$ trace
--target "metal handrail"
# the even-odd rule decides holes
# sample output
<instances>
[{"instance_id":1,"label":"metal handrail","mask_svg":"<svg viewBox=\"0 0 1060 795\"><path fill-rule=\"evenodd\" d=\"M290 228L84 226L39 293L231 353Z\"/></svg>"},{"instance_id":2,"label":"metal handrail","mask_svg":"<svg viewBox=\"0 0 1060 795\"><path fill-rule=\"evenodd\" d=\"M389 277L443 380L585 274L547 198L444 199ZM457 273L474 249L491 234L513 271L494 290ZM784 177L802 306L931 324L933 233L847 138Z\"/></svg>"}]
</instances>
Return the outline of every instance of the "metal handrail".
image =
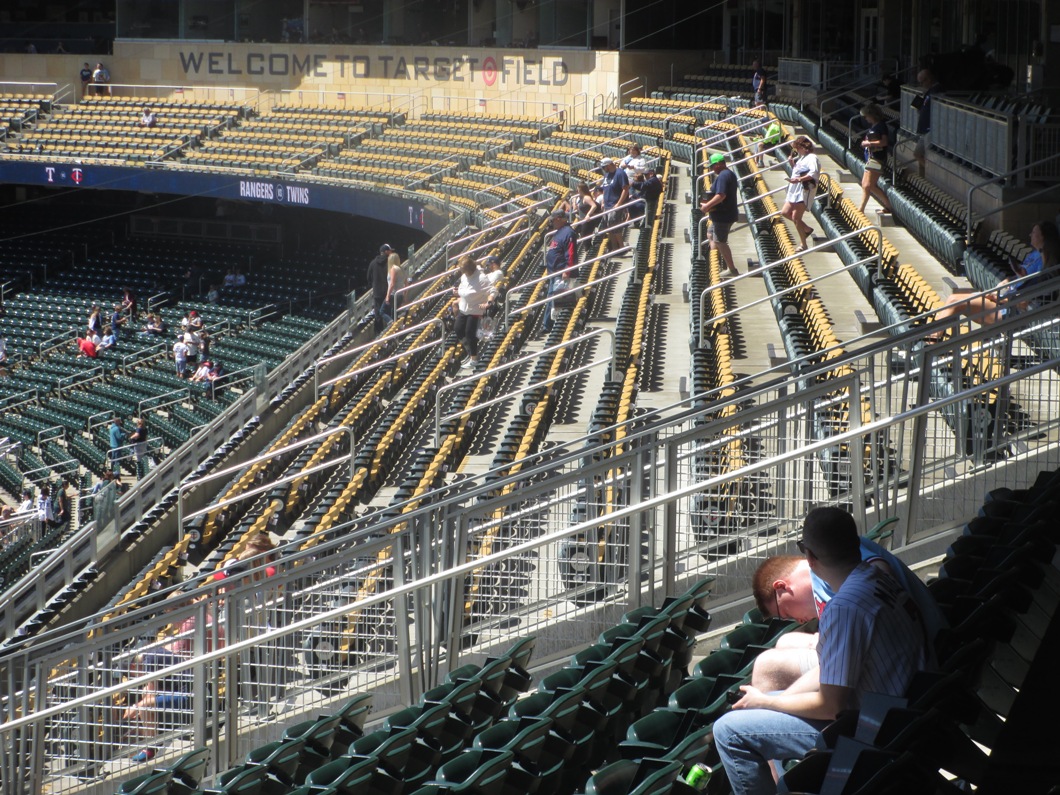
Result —
<instances>
[{"instance_id":1,"label":"metal handrail","mask_svg":"<svg viewBox=\"0 0 1060 795\"><path fill-rule=\"evenodd\" d=\"M662 121L664 125L668 125L671 118L678 116L692 114L697 110L705 107L709 105L717 106L719 103L708 100L696 104L689 108L684 108L675 111L665 117ZM726 110L731 112L731 106L722 105Z\"/></svg>"},{"instance_id":2,"label":"metal handrail","mask_svg":"<svg viewBox=\"0 0 1060 795\"><path fill-rule=\"evenodd\" d=\"M439 342L444 341L445 333L443 321L437 317L387 335L385 337L330 356L317 359L312 365L314 376L314 396L319 397L321 388L343 381L348 380L382 365L399 360L414 353L434 347ZM438 328L440 340L401 352L382 360L378 360L355 370L346 372L321 384L319 382L319 368L326 364L345 359L363 352L373 347L430 327Z\"/></svg>"},{"instance_id":3,"label":"metal handrail","mask_svg":"<svg viewBox=\"0 0 1060 795\"><path fill-rule=\"evenodd\" d=\"M632 95L634 91L644 88L644 81L639 77L634 77L624 82L619 85L619 99L620 103L627 95ZM625 92L623 89L634 84L639 84Z\"/></svg>"},{"instance_id":4,"label":"metal handrail","mask_svg":"<svg viewBox=\"0 0 1060 795\"><path fill-rule=\"evenodd\" d=\"M615 142L627 143L631 140L629 136L613 136L613 137L576 151L567 156L568 162L568 168L573 176L574 170L574 159L586 153L600 149L606 146L613 146L620 148ZM592 159L586 157L582 159Z\"/></svg>"},{"instance_id":5,"label":"metal handrail","mask_svg":"<svg viewBox=\"0 0 1060 795\"><path fill-rule=\"evenodd\" d=\"M77 470L80 466L79 462L71 458L53 465L46 465L43 467L22 471L23 483L27 481L34 483L42 481L47 481L53 472L59 475L64 475ZM39 473L47 473L42 477L32 477Z\"/></svg>"},{"instance_id":6,"label":"metal handrail","mask_svg":"<svg viewBox=\"0 0 1060 795\"><path fill-rule=\"evenodd\" d=\"M813 456L837 445L859 446L863 440L894 425L924 418L939 409L957 405L973 399L982 393L982 387L974 385L893 415L870 420L834 434L770 456L763 456L734 470L704 477L686 485L673 488L595 517L591 516L580 522L490 551L415 580L394 584L391 588L357 596L350 601L340 600L334 607L238 641L232 641L181 660L166 668L130 677L121 683L102 687L91 692L13 718L3 725L3 732L11 734L38 725L44 726L48 721L83 707L108 703L129 692L138 692L151 683L197 668L208 668L245 653L257 646L277 644L287 637L300 637L317 627L333 624L373 606L385 604L404 596L451 581L457 583L475 572L514 557L526 557L547 546L573 537L591 537L601 528L632 519L638 514L659 510L676 501L719 486L738 478L747 478L777 465ZM991 387L1005 387L1027 377L1050 371L1056 361L1045 361L991 381ZM857 388L852 376L843 380L848 390ZM199 621L197 625L207 632L206 621ZM236 595L241 586L237 583L231 587ZM247 583L246 588L256 588L257 584Z\"/></svg>"},{"instance_id":7,"label":"metal handrail","mask_svg":"<svg viewBox=\"0 0 1060 795\"><path fill-rule=\"evenodd\" d=\"M139 401L137 407L137 416L143 415L145 409L156 409L182 402L190 398L190 387L183 387L146 398ZM181 396L178 398L172 398L177 395Z\"/></svg>"},{"instance_id":8,"label":"metal handrail","mask_svg":"<svg viewBox=\"0 0 1060 795\"><path fill-rule=\"evenodd\" d=\"M497 244L515 237L519 237L527 235L532 229L528 226L524 226L515 231L500 237L474 247L461 250L460 257L474 253L491 249L497 245ZM447 265L459 261L459 258L448 258L448 251L447 253ZM538 204L551 202L551 199L547 199Z\"/></svg>"},{"instance_id":9,"label":"metal handrail","mask_svg":"<svg viewBox=\"0 0 1060 795\"><path fill-rule=\"evenodd\" d=\"M705 346L706 322L705 318L706 304L708 294L749 277L759 275L778 266L802 257L809 253L831 247L844 240L860 236L867 231L876 231L878 238L876 253L859 264L875 260L877 264L877 277L882 276L882 253L884 240L882 228L877 225L869 225L828 240L802 251L763 265L754 271L743 273L726 281L706 287L700 295L700 324L699 347ZM825 277L818 277L803 284L813 283ZM848 266L834 273L844 272L854 266ZM754 303L758 304L775 296L769 296ZM744 304L745 307L753 304ZM804 285L800 284L796 288Z\"/></svg>"},{"instance_id":10,"label":"metal handrail","mask_svg":"<svg viewBox=\"0 0 1060 795\"><path fill-rule=\"evenodd\" d=\"M86 421L86 431L90 433L94 427L97 427L108 424L117 413L113 410L108 410L96 413L89 416ZM103 421L96 422L97 419L101 419Z\"/></svg>"},{"instance_id":11,"label":"metal handrail","mask_svg":"<svg viewBox=\"0 0 1060 795\"><path fill-rule=\"evenodd\" d=\"M162 342L139 350L121 357L120 364L120 368L123 375L127 374L127 370L130 364L134 361L146 360L160 354L165 354L168 350L168 343Z\"/></svg>"},{"instance_id":12,"label":"metal handrail","mask_svg":"<svg viewBox=\"0 0 1060 795\"><path fill-rule=\"evenodd\" d=\"M848 120L847 125L847 150L851 149L853 145L853 125L855 121L862 118L860 113L851 116ZM900 97L883 103L877 103L881 109L886 109L890 108L896 104L900 104ZM855 106L858 103L847 103L847 105L841 106L840 110ZM896 120L893 116L890 121ZM887 118L882 121L888 121Z\"/></svg>"},{"instance_id":13,"label":"metal handrail","mask_svg":"<svg viewBox=\"0 0 1060 795\"><path fill-rule=\"evenodd\" d=\"M440 387L435 394L435 428L434 443L436 447L441 445L441 399L443 394L465 384L477 381L534 361L544 356L603 335L609 336L611 340L611 355L609 359L613 366L615 351L615 333L608 329L596 329L579 337L550 346L525 356L491 368L483 373L471 375L451 382ZM464 416L477 410L510 399L531 389L552 382L557 379L551 379L544 381L536 381L516 390L509 390L503 395L444 418L453 419L459 416ZM565 377L579 372L583 372L585 368L566 372L559 377ZM595 366L602 362L596 362L591 366Z\"/></svg>"},{"instance_id":14,"label":"metal handrail","mask_svg":"<svg viewBox=\"0 0 1060 795\"><path fill-rule=\"evenodd\" d=\"M744 222L734 224L730 229L730 233L745 228L754 226L764 221L783 215L783 210L778 210L762 216L751 218ZM744 200L745 207L754 201L788 190L786 185L763 194L757 195ZM703 226L710 221L709 215L704 215L697 221L697 240L703 243ZM813 201L815 203L822 201L827 197L826 193L815 194Z\"/></svg>"},{"instance_id":15,"label":"metal handrail","mask_svg":"<svg viewBox=\"0 0 1060 795\"><path fill-rule=\"evenodd\" d=\"M636 271L636 266L634 265L609 274L603 275L579 285L574 286L564 291L564 294L579 293L587 289ZM506 314L505 323L507 324L511 316L522 314L535 308L549 304L555 298L547 297L527 304ZM544 278L550 278L581 267L580 263L550 275ZM621 251L629 250L628 246ZM606 259L609 255L601 259Z\"/></svg>"},{"instance_id":16,"label":"metal handrail","mask_svg":"<svg viewBox=\"0 0 1060 795\"><path fill-rule=\"evenodd\" d=\"M300 472L296 475L276 480L263 486L244 491L235 497L215 503L210 506L185 516L183 501L184 494L193 487L245 470L252 466L340 433L345 433L349 438L350 449L349 460L351 479L355 473L355 441L352 426L339 425L274 450L259 455L239 464L214 472L204 474L200 477L185 480L178 487L176 503L177 507L177 521L178 543L185 520L219 509L272 489L277 485L314 474L338 463L342 459L336 459Z\"/></svg>"},{"instance_id":17,"label":"metal handrail","mask_svg":"<svg viewBox=\"0 0 1060 795\"><path fill-rule=\"evenodd\" d=\"M849 85L838 87L825 93L833 94L823 100L818 96L819 115L823 122L826 117L825 107L827 103L841 98L846 94L878 83L879 79L874 76L868 77L862 81ZM855 106L859 102L849 102L836 109L841 110ZM896 79L899 74L904 74L908 69L896 73ZM881 59L878 63L882 63Z\"/></svg>"},{"instance_id":18,"label":"metal handrail","mask_svg":"<svg viewBox=\"0 0 1060 795\"><path fill-rule=\"evenodd\" d=\"M513 232L484 244L463 251L461 256L471 253L490 249L500 242L516 237L520 237L530 234L533 229L529 226L525 226ZM448 276L453 276L457 274L457 269L448 267L448 264L454 261L448 257L448 248L446 258L447 267L437 274L409 285L393 294L396 296L414 286L420 286L432 284ZM402 309L406 311L421 304L439 298L443 293L434 293L401 305ZM542 203L552 201L548 199Z\"/></svg>"},{"instance_id":19,"label":"metal handrail","mask_svg":"<svg viewBox=\"0 0 1060 795\"><path fill-rule=\"evenodd\" d=\"M631 246L626 246L618 250L570 265L560 270L523 282L510 288L505 295L504 328L508 327L510 315L519 313L523 310L510 311L510 304L511 296L526 289L551 280L559 276L579 270L584 266L601 260L605 260L624 252L633 250ZM542 302L534 302L533 306L538 305Z\"/></svg>"},{"instance_id":20,"label":"metal handrail","mask_svg":"<svg viewBox=\"0 0 1060 795\"><path fill-rule=\"evenodd\" d=\"M707 288L701 295L701 317L699 341L699 347L705 347L706 341L706 325L716 323L739 314L742 310L772 301L802 289L807 286L815 284L837 274L846 273L855 268L873 261L880 257L876 254L842 267L811 278L808 280L750 302L744 302L735 308L709 318L704 317L705 302L702 297L712 288Z\"/></svg>"},{"instance_id":21,"label":"metal handrail","mask_svg":"<svg viewBox=\"0 0 1060 795\"><path fill-rule=\"evenodd\" d=\"M507 184L521 180L521 175L519 175L505 180L495 185L480 190L475 193L475 203L481 206L484 203L478 198L482 196L497 195L490 192L496 190ZM525 199L548 189L544 185L525 193L509 198L498 204L491 206L493 210L515 203L521 199Z\"/></svg>"},{"instance_id":22,"label":"metal handrail","mask_svg":"<svg viewBox=\"0 0 1060 795\"><path fill-rule=\"evenodd\" d=\"M892 59L880 59L872 64L864 65L859 65L831 77L833 80L867 69L873 69L874 73L878 71L878 67L886 60ZM819 86L817 85L803 87L800 91L799 104L800 110L804 110L805 104L805 92L810 89L816 90ZM817 96L819 102L821 96L837 92L843 93L851 87L848 86L842 86L831 89L827 89Z\"/></svg>"},{"instance_id":23,"label":"metal handrail","mask_svg":"<svg viewBox=\"0 0 1060 795\"><path fill-rule=\"evenodd\" d=\"M753 111L760 111L760 109L752 107L743 109L722 119L716 120L694 130L694 138L706 137L699 134L712 129L722 124L732 124L738 127L737 132L720 139L711 136L706 143L696 147L697 151L701 149L710 148L714 144L723 142L735 136L768 124L775 119L771 116L767 116L748 126L744 127L731 121L742 116L747 116Z\"/></svg>"},{"instance_id":24,"label":"metal handrail","mask_svg":"<svg viewBox=\"0 0 1060 795\"><path fill-rule=\"evenodd\" d=\"M45 440L56 438L60 438L65 439L66 431L66 427L64 426L58 425L43 429L37 432L37 444L39 448Z\"/></svg>"},{"instance_id":25,"label":"metal handrail","mask_svg":"<svg viewBox=\"0 0 1060 795\"><path fill-rule=\"evenodd\" d=\"M0 399L0 410L5 411L9 411L26 404L31 403L40 403L39 389L31 389L1 398Z\"/></svg>"},{"instance_id":26,"label":"metal handrail","mask_svg":"<svg viewBox=\"0 0 1060 795\"><path fill-rule=\"evenodd\" d=\"M76 339L78 335L76 330L67 330L55 336L42 341L37 345L39 357L45 353L61 346L72 339Z\"/></svg>"},{"instance_id":27,"label":"metal handrail","mask_svg":"<svg viewBox=\"0 0 1060 795\"><path fill-rule=\"evenodd\" d=\"M746 163L757 158L791 145L789 141L783 141L758 152L756 148L754 153L746 157L727 163L730 168ZM755 171L741 176L737 174L737 181L740 183L751 180L765 172L783 166L784 161L778 161L767 167L760 167ZM751 146L750 141L748 146Z\"/></svg>"},{"instance_id":28,"label":"metal handrail","mask_svg":"<svg viewBox=\"0 0 1060 795\"><path fill-rule=\"evenodd\" d=\"M535 202L526 207L521 207L499 216L475 235L472 237L476 237L486 232L502 226L509 221L520 216L522 214L529 214L534 210L550 203L554 201L550 195L545 198ZM520 199L541 191L548 191L543 186L523 196L515 197L507 203L511 203Z\"/></svg>"},{"instance_id":29,"label":"metal handrail","mask_svg":"<svg viewBox=\"0 0 1060 795\"><path fill-rule=\"evenodd\" d=\"M994 183L1002 180L1038 165L1060 159L1060 153L1055 153L999 175L987 179L968 187L967 197L966 243L972 244L973 211L972 206L972 197L974 192ZM1060 183L1056 183L997 208L978 217L978 221L1002 211L1014 205L1028 200L1044 193L1053 191L1060 187Z\"/></svg>"},{"instance_id":30,"label":"metal handrail","mask_svg":"<svg viewBox=\"0 0 1060 795\"><path fill-rule=\"evenodd\" d=\"M71 387L82 384L101 378L105 377L105 372L103 366L96 366L89 369L73 375L60 379L56 383L56 393L60 398L65 385Z\"/></svg>"},{"instance_id":31,"label":"metal handrail","mask_svg":"<svg viewBox=\"0 0 1060 795\"><path fill-rule=\"evenodd\" d=\"M315 156L327 154L328 144L324 143L319 143L287 157L282 161L277 168L277 173L287 176L296 176L297 170L308 162ZM300 156L304 154L308 155L305 158ZM293 161L293 168L289 166Z\"/></svg>"},{"instance_id":32,"label":"metal handrail","mask_svg":"<svg viewBox=\"0 0 1060 795\"><path fill-rule=\"evenodd\" d=\"M229 373L224 373L215 380L207 379L192 382L190 383L198 384L208 389L223 389L232 387L255 379L259 370L264 366L260 364L256 364L241 368ZM249 374L239 378L234 378L242 373L247 373ZM215 381L221 381L220 386L214 387Z\"/></svg>"},{"instance_id":33,"label":"metal handrail","mask_svg":"<svg viewBox=\"0 0 1060 795\"><path fill-rule=\"evenodd\" d=\"M590 219L601 218L612 211L628 209L644 203L644 199L631 199L625 203L606 210L601 206L599 212L586 218L578 220L569 225L573 228L581 224L588 223ZM598 228L588 235L576 238L576 244L592 239L600 234L628 227L636 223L639 218L627 217L625 220L608 227ZM555 235L557 230L548 230L543 238L542 256L547 250L548 240Z\"/></svg>"}]
</instances>

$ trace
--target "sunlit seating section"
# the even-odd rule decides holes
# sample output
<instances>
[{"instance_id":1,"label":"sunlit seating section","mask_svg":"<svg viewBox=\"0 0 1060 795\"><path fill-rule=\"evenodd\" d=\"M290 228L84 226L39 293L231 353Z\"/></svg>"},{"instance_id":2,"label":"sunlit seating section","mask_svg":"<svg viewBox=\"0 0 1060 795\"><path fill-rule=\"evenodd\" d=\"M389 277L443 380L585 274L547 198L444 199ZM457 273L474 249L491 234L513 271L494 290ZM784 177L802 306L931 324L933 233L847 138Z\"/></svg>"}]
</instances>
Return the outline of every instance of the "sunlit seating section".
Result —
<instances>
[{"instance_id":1,"label":"sunlit seating section","mask_svg":"<svg viewBox=\"0 0 1060 795\"><path fill-rule=\"evenodd\" d=\"M49 114L40 116L32 129L24 130L16 141L9 142L9 150L15 153L99 157L138 161L157 159L175 154L180 149L234 124L247 113L247 109L237 104L161 102L147 98L124 98L90 97L75 106L54 106ZM141 126L141 117L146 108L156 115L153 126Z\"/></svg>"}]
</instances>

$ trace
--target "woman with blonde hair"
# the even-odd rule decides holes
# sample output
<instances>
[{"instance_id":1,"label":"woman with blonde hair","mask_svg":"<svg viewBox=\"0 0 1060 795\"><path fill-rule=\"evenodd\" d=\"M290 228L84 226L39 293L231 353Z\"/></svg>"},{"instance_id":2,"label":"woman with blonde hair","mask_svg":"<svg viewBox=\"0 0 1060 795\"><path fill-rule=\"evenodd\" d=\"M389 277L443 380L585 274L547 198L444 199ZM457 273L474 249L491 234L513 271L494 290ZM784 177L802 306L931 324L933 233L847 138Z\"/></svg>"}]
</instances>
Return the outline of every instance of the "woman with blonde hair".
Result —
<instances>
[{"instance_id":1,"label":"woman with blonde hair","mask_svg":"<svg viewBox=\"0 0 1060 795\"><path fill-rule=\"evenodd\" d=\"M784 205L781 212L784 217L792 221L800 238L800 245L795 249L797 253L807 250L807 240L814 232L813 228L802 221L803 216L813 200L820 175L820 161L814 153L814 144L807 136L801 135L795 139L792 145L794 150L789 160L792 170Z\"/></svg>"},{"instance_id":2,"label":"woman with blonde hair","mask_svg":"<svg viewBox=\"0 0 1060 795\"><path fill-rule=\"evenodd\" d=\"M861 111L861 115L870 125L861 142L865 164L861 185L863 192L859 210L864 213L870 196L875 196L886 213L893 210L886 195L878 185L886 160L890 146L888 130L882 109L874 103L869 103Z\"/></svg>"},{"instance_id":3,"label":"woman with blonde hair","mask_svg":"<svg viewBox=\"0 0 1060 795\"><path fill-rule=\"evenodd\" d=\"M398 302L397 293L406 286L407 277L399 254L393 251L388 255L387 266L387 291L383 304L389 309L391 322L397 318Z\"/></svg>"}]
</instances>

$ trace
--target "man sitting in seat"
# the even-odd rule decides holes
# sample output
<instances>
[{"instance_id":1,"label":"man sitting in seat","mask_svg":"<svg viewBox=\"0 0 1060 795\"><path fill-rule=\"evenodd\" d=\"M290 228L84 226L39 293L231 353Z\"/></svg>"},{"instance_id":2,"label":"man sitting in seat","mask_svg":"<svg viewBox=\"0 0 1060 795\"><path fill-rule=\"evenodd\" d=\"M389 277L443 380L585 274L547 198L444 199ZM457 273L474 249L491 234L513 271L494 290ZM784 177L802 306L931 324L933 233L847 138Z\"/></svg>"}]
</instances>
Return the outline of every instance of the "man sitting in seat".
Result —
<instances>
[{"instance_id":1,"label":"man sitting in seat","mask_svg":"<svg viewBox=\"0 0 1060 795\"><path fill-rule=\"evenodd\" d=\"M817 651L819 662L819 685L803 687L801 680L782 692L769 694L753 686L742 686L742 698L714 724L715 742L734 794L776 792L769 760L799 758L815 747L820 730L843 710L858 707L862 696L868 693L903 696L915 673L928 665L929 655L925 639L926 629L913 598L890 575L862 560L856 526L849 514L835 508L819 508L808 513L798 546L811 570L836 592L822 616Z\"/></svg>"},{"instance_id":2,"label":"man sitting in seat","mask_svg":"<svg viewBox=\"0 0 1060 795\"><path fill-rule=\"evenodd\" d=\"M775 617L804 623L821 616L834 592L810 567L803 556L786 555L769 558L758 567L752 578L752 590L760 613L767 618ZM787 633L779 638L775 647L764 651L755 658L752 685L768 691L785 689L805 675L815 676L817 665L817 633ZM892 553L868 539L860 538L859 544L862 560L891 575L912 597L923 617L930 651L934 647L934 640L947 621L931 593L920 579ZM826 509L833 512L835 524L854 526L853 516L838 509Z\"/></svg>"}]
</instances>

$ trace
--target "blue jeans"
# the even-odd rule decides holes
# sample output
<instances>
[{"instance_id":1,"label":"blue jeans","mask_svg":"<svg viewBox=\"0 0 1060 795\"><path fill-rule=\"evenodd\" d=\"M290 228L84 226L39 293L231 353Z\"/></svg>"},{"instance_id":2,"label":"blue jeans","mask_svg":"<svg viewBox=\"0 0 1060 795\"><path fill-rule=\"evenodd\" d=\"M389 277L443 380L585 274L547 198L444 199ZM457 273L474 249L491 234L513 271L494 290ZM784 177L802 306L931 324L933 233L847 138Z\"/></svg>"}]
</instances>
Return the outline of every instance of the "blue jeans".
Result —
<instances>
[{"instance_id":1,"label":"blue jeans","mask_svg":"<svg viewBox=\"0 0 1060 795\"><path fill-rule=\"evenodd\" d=\"M725 768L734 795L756 795L760 793L776 793L776 787L769 765L769 760L799 758L814 748L820 731L829 721L812 721L767 709L742 709L729 711L714 723L714 741Z\"/></svg>"},{"instance_id":2,"label":"blue jeans","mask_svg":"<svg viewBox=\"0 0 1060 795\"><path fill-rule=\"evenodd\" d=\"M545 306L545 313L542 326L545 332L550 332L553 326L554 302L550 300ZM550 298L557 292L561 291L562 279L558 276L554 276L548 283L546 297Z\"/></svg>"}]
</instances>

